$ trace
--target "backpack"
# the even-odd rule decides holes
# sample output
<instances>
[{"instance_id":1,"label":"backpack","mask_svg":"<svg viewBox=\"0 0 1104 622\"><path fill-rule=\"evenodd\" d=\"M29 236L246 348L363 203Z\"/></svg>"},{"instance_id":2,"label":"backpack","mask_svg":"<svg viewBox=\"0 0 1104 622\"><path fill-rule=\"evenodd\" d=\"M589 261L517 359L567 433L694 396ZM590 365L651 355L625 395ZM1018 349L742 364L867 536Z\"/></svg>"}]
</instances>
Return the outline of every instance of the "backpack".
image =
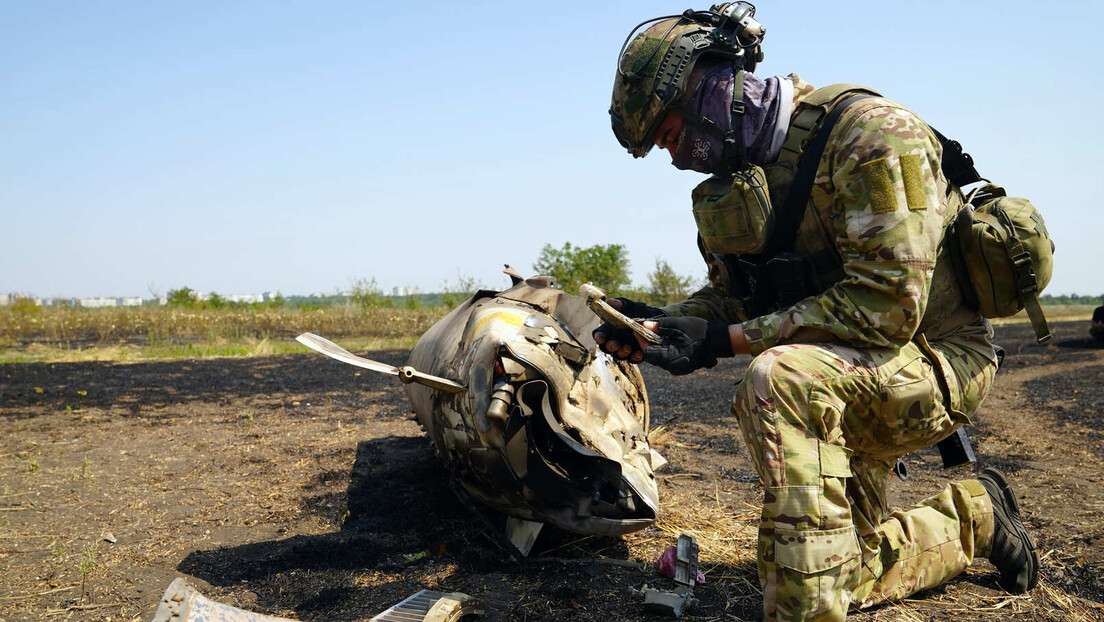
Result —
<instances>
[{"instance_id":1,"label":"backpack","mask_svg":"<svg viewBox=\"0 0 1104 622\"><path fill-rule=\"evenodd\" d=\"M952 255L966 302L986 318L1008 317L1026 309L1039 343L1046 343L1052 337L1037 296L1049 282L1052 274L1054 246L1041 215L1029 200L1007 196L1003 188L990 183L974 192L950 227L948 234L957 245L952 244Z\"/></svg>"}]
</instances>

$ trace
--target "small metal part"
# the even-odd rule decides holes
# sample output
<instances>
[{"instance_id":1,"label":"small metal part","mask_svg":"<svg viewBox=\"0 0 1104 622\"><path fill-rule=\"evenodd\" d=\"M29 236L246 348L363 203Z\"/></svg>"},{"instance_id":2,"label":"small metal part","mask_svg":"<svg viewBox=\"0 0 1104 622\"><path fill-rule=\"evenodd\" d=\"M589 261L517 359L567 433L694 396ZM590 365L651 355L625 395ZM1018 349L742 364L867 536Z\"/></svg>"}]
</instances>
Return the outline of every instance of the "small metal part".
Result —
<instances>
[{"instance_id":1,"label":"small metal part","mask_svg":"<svg viewBox=\"0 0 1104 622\"><path fill-rule=\"evenodd\" d=\"M907 481L909 476L908 471L907 465L902 459L898 458L893 468L894 474L902 481Z\"/></svg>"},{"instance_id":2,"label":"small metal part","mask_svg":"<svg viewBox=\"0 0 1104 622\"><path fill-rule=\"evenodd\" d=\"M490 403L487 409L487 416L493 419L503 422L507 421L509 417L509 410L514 402L514 395L516 390L513 384L503 381L499 381L494 387L491 397Z\"/></svg>"},{"instance_id":3,"label":"small metal part","mask_svg":"<svg viewBox=\"0 0 1104 622\"><path fill-rule=\"evenodd\" d=\"M515 548L524 556L528 556L543 526L543 523L521 519L513 517L507 517L506 526L506 537Z\"/></svg>"},{"instance_id":4,"label":"small metal part","mask_svg":"<svg viewBox=\"0 0 1104 622\"><path fill-rule=\"evenodd\" d=\"M631 594L642 600L645 605L655 608L671 611L676 618L680 617L696 603L692 590L686 589L684 593L659 590L651 588L646 584L640 589L630 588Z\"/></svg>"},{"instance_id":5,"label":"small metal part","mask_svg":"<svg viewBox=\"0 0 1104 622\"><path fill-rule=\"evenodd\" d=\"M694 537L683 533L678 539L676 546L676 564L674 580L682 586L692 587L696 585L698 574L698 561L699 547Z\"/></svg>"}]
</instances>

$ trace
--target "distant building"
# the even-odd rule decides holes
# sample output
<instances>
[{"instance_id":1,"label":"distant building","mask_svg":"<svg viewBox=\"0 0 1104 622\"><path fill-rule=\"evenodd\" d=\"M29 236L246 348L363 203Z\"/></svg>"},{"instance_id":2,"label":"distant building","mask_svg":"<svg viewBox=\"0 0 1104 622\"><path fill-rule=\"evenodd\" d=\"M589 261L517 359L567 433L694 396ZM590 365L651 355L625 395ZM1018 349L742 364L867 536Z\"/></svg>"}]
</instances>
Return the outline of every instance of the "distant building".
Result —
<instances>
[{"instance_id":1,"label":"distant building","mask_svg":"<svg viewBox=\"0 0 1104 622\"><path fill-rule=\"evenodd\" d=\"M90 308L129 307L140 307L143 303L142 297L85 297L76 299L76 305L81 307Z\"/></svg>"},{"instance_id":2,"label":"distant building","mask_svg":"<svg viewBox=\"0 0 1104 622\"><path fill-rule=\"evenodd\" d=\"M114 307L118 306L117 298L99 297L85 297L83 298L78 298L77 301L78 306L88 308L99 308Z\"/></svg>"},{"instance_id":3,"label":"distant building","mask_svg":"<svg viewBox=\"0 0 1104 622\"><path fill-rule=\"evenodd\" d=\"M37 305L42 305L42 300L33 296L33 295L26 293L13 292L9 293L0 293L0 306L9 306L21 299L30 299Z\"/></svg>"},{"instance_id":4,"label":"distant building","mask_svg":"<svg viewBox=\"0 0 1104 622\"><path fill-rule=\"evenodd\" d=\"M400 287L392 287L392 296L411 296L417 293L417 288L410 286L404 286Z\"/></svg>"},{"instance_id":5,"label":"distant building","mask_svg":"<svg viewBox=\"0 0 1104 622\"><path fill-rule=\"evenodd\" d=\"M265 302L265 294L234 294L226 297L227 300L234 303L251 304L261 303Z\"/></svg>"}]
</instances>

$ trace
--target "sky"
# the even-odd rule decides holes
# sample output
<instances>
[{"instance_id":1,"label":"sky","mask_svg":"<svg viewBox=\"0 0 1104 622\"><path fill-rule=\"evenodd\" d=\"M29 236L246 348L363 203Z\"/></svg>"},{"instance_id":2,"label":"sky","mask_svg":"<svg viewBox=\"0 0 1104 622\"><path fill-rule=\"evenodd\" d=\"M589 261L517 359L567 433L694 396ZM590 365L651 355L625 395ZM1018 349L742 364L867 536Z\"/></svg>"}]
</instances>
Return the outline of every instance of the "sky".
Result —
<instances>
[{"instance_id":1,"label":"sky","mask_svg":"<svg viewBox=\"0 0 1104 622\"><path fill-rule=\"evenodd\" d=\"M528 276L543 246L621 244L628 250L634 283L642 283L661 259L682 275L704 277L688 195L701 175L674 169L661 151L635 161L613 138L607 114L618 49L633 26L651 17L679 13L690 5L652 0L537 3L431 0L420 2L11 2L0 5L0 289L49 296L147 296L182 287L226 295L279 291L286 295L344 291L359 279L373 279L384 290L402 286L432 292L470 280L492 289L509 283L501 269L507 262ZM759 76L795 73L817 86L846 81L871 87L909 107L972 154L981 173L1038 206L1058 247L1049 294L1104 294L1104 151L1101 4L1013 1L825 2L762 0L755 15L767 30Z\"/></svg>"}]
</instances>

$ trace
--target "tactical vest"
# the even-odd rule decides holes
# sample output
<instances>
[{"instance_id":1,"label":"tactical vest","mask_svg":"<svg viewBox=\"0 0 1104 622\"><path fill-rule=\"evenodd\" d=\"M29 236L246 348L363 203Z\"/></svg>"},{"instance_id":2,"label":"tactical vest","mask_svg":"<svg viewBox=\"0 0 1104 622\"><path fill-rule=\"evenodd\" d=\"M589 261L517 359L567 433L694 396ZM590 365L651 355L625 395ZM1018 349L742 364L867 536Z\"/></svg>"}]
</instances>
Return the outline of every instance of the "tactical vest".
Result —
<instances>
[{"instance_id":1,"label":"tactical vest","mask_svg":"<svg viewBox=\"0 0 1104 622\"><path fill-rule=\"evenodd\" d=\"M852 84L838 84L817 89L799 103L777 160L761 168L756 167L732 177L712 177L695 188L692 195L699 232L699 243L712 274L719 273L729 294L740 301L749 318L790 306L805 297L821 293L844 278L842 259L835 245L835 233L816 210L807 208L813 197L806 195L797 211L803 209L791 249L769 252L763 233L775 229L784 210L794 208L786 200L804 154L834 110L856 95L878 96L878 92ZM918 333L938 326L963 304L963 297L948 249L941 240L926 309ZM949 186L944 221L944 232L954 220L964 201L958 189ZM752 201L756 193L768 195L769 203L765 207ZM849 105L861 108L867 102L859 101ZM806 166L819 167L819 162L810 161Z\"/></svg>"}]
</instances>

